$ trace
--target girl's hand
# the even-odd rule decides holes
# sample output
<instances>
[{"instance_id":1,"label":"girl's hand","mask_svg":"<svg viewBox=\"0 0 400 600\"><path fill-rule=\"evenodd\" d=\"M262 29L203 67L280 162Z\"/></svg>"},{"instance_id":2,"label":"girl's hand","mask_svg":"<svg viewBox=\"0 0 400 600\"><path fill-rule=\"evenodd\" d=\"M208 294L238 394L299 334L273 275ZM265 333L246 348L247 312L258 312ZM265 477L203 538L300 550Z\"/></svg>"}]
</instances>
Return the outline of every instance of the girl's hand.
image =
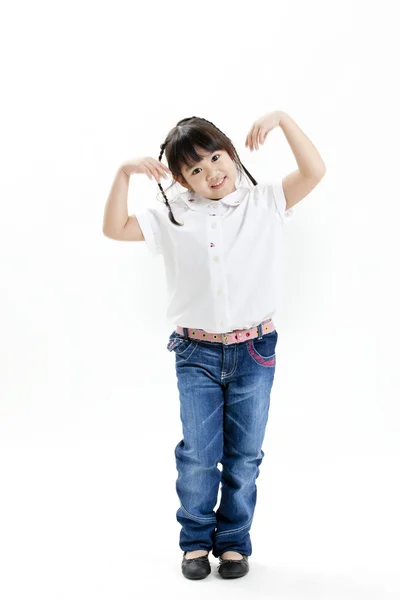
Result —
<instances>
[{"instance_id":1,"label":"girl's hand","mask_svg":"<svg viewBox=\"0 0 400 600\"><path fill-rule=\"evenodd\" d=\"M167 174L172 175L169 169L160 161L149 156L132 159L122 164L120 168L129 176L134 173L140 174L138 173L146 174L151 181L152 175L159 184L162 176L167 178Z\"/></svg>"},{"instance_id":2,"label":"girl's hand","mask_svg":"<svg viewBox=\"0 0 400 600\"><path fill-rule=\"evenodd\" d=\"M263 144L269 132L280 124L281 115L280 111L274 111L264 115L255 121L252 126L246 138L245 147L250 147L250 151L254 150L254 146L258 151L259 143Z\"/></svg>"}]
</instances>

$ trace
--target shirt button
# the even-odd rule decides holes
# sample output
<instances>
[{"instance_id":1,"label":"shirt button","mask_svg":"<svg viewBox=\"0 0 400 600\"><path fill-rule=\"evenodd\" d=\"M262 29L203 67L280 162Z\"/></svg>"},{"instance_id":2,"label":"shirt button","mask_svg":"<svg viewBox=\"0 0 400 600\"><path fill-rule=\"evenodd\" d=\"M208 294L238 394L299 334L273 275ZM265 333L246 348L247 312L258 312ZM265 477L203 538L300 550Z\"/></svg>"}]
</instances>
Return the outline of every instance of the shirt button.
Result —
<instances>
[{"instance_id":1,"label":"shirt button","mask_svg":"<svg viewBox=\"0 0 400 600\"><path fill-rule=\"evenodd\" d=\"M218 289L218 294L222 294L222 289Z\"/></svg>"},{"instance_id":2,"label":"shirt button","mask_svg":"<svg viewBox=\"0 0 400 600\"><path fill-rule=\"evenodd\" d=\"M214 228L214 230L217 226L218 225L214 222L213 224L212 222L212 228Z\"/></svg>"},{"instance_id":3,"label":"shirt button","mask_svg":"<svg viewBox=\"0 0 400 600\"><path fill-rule=\"evenodd\" d=\"M213 260L216 261L220 260L219 259L218 256L215 256Z\"/></svg>"}]
</instances>

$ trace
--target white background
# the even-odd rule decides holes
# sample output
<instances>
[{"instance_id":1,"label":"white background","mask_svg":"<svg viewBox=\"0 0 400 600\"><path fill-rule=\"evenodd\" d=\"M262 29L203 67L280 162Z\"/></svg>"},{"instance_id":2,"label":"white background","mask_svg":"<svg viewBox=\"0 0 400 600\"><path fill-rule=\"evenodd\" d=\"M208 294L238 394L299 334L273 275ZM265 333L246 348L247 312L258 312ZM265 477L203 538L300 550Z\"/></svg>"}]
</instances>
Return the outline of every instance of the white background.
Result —
<instances>
[{"instance_id":1,"label":"white background","mask_svg":"<svg viewBox=\"0 0 400 600\"><path fill-rule=\"evenodd\" d=\"M158 597L169 589L175 598L224 597L335 599L399 598L399 440L398 329L399 117L397 20L393 3L336 2L171 2L164 3L22 2L2 10L0 37L2 64L1 124L0 313L0 596L6 600L90 600ZM248 576L231 582L218 577L216 559L210 555L213 573L201 583L188 581L181 575L174 449L182 434L173 354L166 349L171 329L165 319L167 296L162 257L153 260L144 243L116 242L102 235L104 206L118 166L127 159L147 155L156 158L168 132L182 117L201 116L215 123L233 142L244 165L257 180L279 179L295 169L297 164L281 129L274 130L256 153L243 146L253 121L265 113L277 109L287 112L314 143L328 168L322 183L295 208L295 214L285 227L285 300L274 317L279 334L276 370L252 531L253 552ZM137 175L130 178L129 215L157 204L158 183Z\"/></svg>"}]
</instances>

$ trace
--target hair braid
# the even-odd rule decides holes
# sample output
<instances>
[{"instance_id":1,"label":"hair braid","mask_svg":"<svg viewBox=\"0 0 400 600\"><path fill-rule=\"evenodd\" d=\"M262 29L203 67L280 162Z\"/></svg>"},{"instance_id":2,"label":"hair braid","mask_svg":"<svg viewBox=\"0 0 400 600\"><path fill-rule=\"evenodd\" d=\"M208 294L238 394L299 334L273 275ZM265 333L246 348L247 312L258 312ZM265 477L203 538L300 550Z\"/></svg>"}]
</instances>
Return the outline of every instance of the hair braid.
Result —
<instances>
[{"instance_id":1,"label":"hair braid","mask_svg":"<svg viewBox=\"0 0 400 600\"><path fill-rule=\"evenodd\" d=\"M158 183L158 187L159 187L164 198L169 211L169 217L172 222L177 225L182 226L184 225L182 224L177 222L174 217L167 197L160 183ZM161 151L158 160L161 161L166 145L165 141L160 145Z\"/></svg>"}]
</instances>

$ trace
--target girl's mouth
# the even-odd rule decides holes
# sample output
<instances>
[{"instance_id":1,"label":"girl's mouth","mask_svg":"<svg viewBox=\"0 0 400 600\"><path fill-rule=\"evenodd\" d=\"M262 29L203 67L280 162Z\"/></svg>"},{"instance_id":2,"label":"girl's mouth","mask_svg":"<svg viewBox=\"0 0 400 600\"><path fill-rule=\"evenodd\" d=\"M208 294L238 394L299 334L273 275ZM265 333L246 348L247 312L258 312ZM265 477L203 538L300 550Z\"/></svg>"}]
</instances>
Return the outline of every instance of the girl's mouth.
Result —
<instances>
[{"instance_id":1,"label":"girl's mouth","mask_svg":"<svg viewBox=\"0 0 400 600\"><path fill-rule=\"evenodd\" d=\"M226 177L225 175L222 181L219 185L213 186L211 186L213 190L214 189L218 189L223 186L226 179Z\"/></svg>"}]
</instances>

